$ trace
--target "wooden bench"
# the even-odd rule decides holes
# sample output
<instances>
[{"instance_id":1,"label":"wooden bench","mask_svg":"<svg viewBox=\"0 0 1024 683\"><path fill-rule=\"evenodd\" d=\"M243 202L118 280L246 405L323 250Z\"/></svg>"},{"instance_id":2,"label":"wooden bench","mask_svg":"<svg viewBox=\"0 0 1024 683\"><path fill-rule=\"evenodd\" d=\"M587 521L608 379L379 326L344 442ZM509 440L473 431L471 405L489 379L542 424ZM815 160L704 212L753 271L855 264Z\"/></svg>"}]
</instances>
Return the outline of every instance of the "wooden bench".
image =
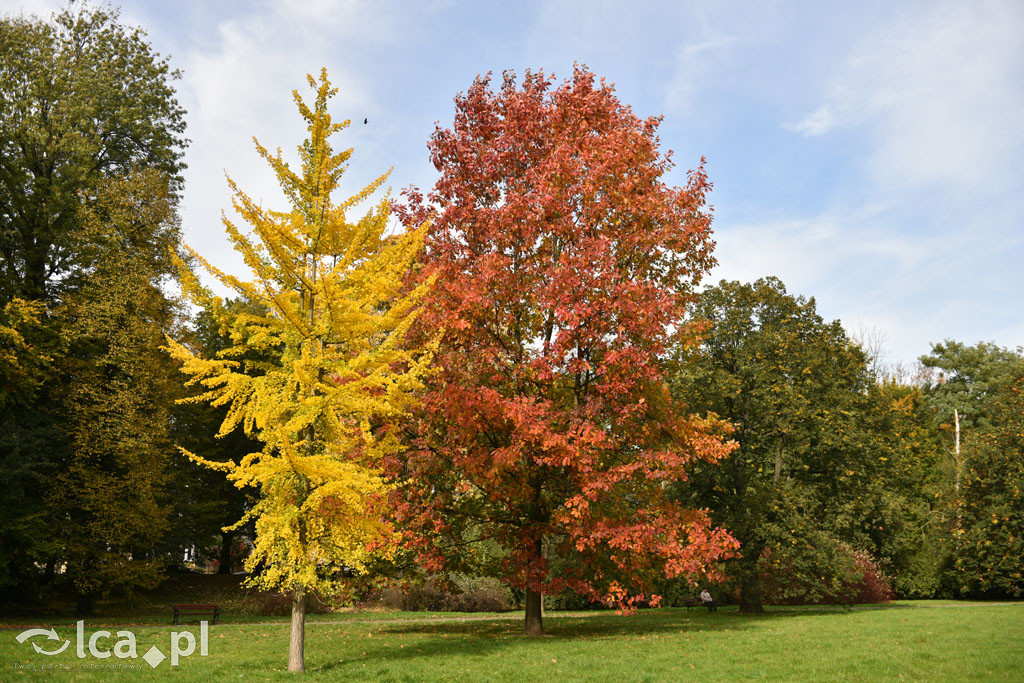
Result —
<instances>
[{"instance_id":1,"label":"wooden bench","mask_svg":"<svg viewBox=\"0 0 1024 683\"><path fill-rule=\"evenodd\" d=\"M685 598L684 602L685 606L688 611L692 607L699 607L703 606L702 601L698 598L692 598Z\"/></svg>"},{"instance_id":2,"label":"wooden bench","mask_svg":"<svg viewBox=\"0 0 1024 683\"><path fill-rule=\"evenodd\" d=\"M173 624L177 625L181 616L186 615L212 615L213 618L212 623L217 624L220 613L220 606L215 604L177 604L172 606L174 611Z\"/></svg>"}]
</instances>

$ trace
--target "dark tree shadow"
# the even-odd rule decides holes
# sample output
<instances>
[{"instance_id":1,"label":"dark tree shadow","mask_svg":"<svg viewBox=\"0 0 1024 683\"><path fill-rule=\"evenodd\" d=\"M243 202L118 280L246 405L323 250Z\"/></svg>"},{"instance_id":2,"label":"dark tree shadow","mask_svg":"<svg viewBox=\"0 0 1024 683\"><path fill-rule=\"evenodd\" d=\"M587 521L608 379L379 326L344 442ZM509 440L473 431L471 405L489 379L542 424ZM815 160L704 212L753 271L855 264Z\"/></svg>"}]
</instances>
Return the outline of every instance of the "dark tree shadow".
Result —
<instances>
[{"instance_id":1,"label":"dark tree shadow","mask_svg":"<svg viewBox=\"0 0 1024 683\"><path fill-rule=\"evenodd\" d=\"M824 616L856 618L872 611L914 609L914 605L880 604L849 609L839 606L769 607L763 615L741 615L735 607L726 607L713 614L701 610L685 611L681 608L642 610L633 616L624 616L608 611L589 616L550 616L545 619L546 638L530 638L522 634L522 619L465 619L451 618L427 621L375 622L366 624L375 635L360 645L361 655L312 667L316 671L342 673L368 662L384 660L395 662L450 655L489 656L512 647L519 647L526 641L542 643L554 640L579 641L668 634L682 634L711 631L740 631L756 627L768 620L810 619ZM388 636L420 636L414 642L398 647L385 645Z\"/></svg>"},{"instance_id":2,"label":"dark tree shadow","mask_svg":"<svg viewBox=\"0 0 1024 683\"><path fill-rule=\"evenodd\" d=\"M384 660L394 662L453 655L485 657L513 647L520 647L524 642L579 641L671 633L675 634L713 630L741 630L753 626L752 620L764 618L740 616L736 611L723 611L713 614L689 613L673 610L644 610L636 616L622 616L608 611L595 616L546 618L545 625L548 637L532 638L522 635L523 620L466 620L448 619L443 621L390 623L380 622L373 625L373 638L361 643L362 654L350 658L313 667L317 671L341 673L359 667L366 662ZM414 643L407 643L401 648L382 645L388 636L420 636Z\"/></svg>"}]
</instances>

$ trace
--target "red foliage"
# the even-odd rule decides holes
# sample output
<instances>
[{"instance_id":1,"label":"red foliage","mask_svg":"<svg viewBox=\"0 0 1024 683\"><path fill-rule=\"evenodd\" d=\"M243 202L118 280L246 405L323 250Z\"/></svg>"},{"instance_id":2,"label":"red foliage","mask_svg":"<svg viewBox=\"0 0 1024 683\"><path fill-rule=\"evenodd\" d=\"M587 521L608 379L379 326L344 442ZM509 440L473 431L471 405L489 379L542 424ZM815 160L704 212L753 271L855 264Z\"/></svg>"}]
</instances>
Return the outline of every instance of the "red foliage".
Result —
<instances>
[{"instance_id":1,"label":"red foliage","mask_svg":"<svg viewBox=\"0 0 1024 683\"><path fill-rule=\"evenodd\" d=\"M765 548L761 556L759 578L763 599L770 604L785 605L835 604L866 604L888 602L895 596L890 580L867 551L855 550L843 543L839 543L833 549L826 568L813 564L803 564L785 553L774 553L771 548Z\"/></svg>"},{"instance_id":2,"label":"red foliage","mask_svg":"<svg viewBox=\"0 0 1024 683\"><path fill-rule=\"evenodd\" d=\"M854 564L856 571L860 576L860 580L852 583L849 587L851 591L855 590L856 594L853 601L858 604L880 603L892 600L895 596L889 577L885 575L868 552L858 550L854 552Z\"/></svg>"},{"instance_id":3,"label":"red foliage","mask_svg":"<svg viewBox=\"0 0 1024 683\"><path fill-rule=\"evenodd\" d=\"M427 569L451 568L467 558L466 540L491 539L508 551L501 568L511 585L553 595L567 588L627 608L645 598L646 585L658 575L695 574L738 546L701 511L683 509L665 498L663 483L685 478L687 466L696 459L715 461L729 452L721 423L690 417L670 398L658 362L676 336L688 340L693 332L682 317L694 287L713 265L707 179L702 166L690 173L685 188L668 187L661 178L673 165L658 149L657 118L642 120L616 98L612 88L579 66L570 80L555 89L545 74L527 72L520 87L509 73L497 93L483 76L457 99L454 127L436 130L428 146L440 177L426 200L416 190L405 193L411 202L397 211L406 221L435 220L427 242L428 266L439 275L434 304L424 316L424 329L445 329L437 360L439 368L416 425L414 449L386 464L397 483L392 503Z\"/></svg>"}]
</instances>

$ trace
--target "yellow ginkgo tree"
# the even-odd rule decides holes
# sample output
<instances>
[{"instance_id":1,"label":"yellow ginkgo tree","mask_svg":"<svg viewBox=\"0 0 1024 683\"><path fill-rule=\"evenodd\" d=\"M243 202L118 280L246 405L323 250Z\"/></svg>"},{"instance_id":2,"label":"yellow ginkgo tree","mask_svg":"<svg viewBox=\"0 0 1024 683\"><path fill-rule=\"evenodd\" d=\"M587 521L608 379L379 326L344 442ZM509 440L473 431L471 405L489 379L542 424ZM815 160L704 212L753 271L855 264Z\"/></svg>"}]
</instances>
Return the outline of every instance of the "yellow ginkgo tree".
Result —
<instances>
[{"instance_id":1,"label":"yellow ginkgo tree","mask_svg":"<svg viewBox=\"0 0 1024 683\"><path fill-rule=\"evenodd\" d=\"M168 339L167 348L194 384L206 390L187 400L229 407L219 435L241 428L266 445L235 463L212 462L194 453L185 454L206 466L222 469L237 486L257 486L259 499L239 525L252 519L256 529L255 547L247 562L254 586L291 591L293 597L289 671L303 671L305 606L309 591L330 593L341 575L364 567L373 547L387 548L392 537L376 505L385 487L375 464L401 447L385 427L411 407L429 369L432 347L408 344L408 332L432 283L414 275L426 228L389 230L390 207L387 198L353 219L356 209L386 181L387 172L350 198L337 203L331 201L352 150L334 153L329 138L350 124L333 122L326 105L334 93L324 69L319 80L307 77L317 96L311 109L296 90L293 97L308 126L308 137L298 148L301 170L293 170L278 151L271 153L256 140L257 150L273 169L292 208L282 212L263 209L230 180L234 208L250 229L244 230L224 217L226 232L253 274L248 281L222 271L186 247L191 259L240 296L261 306L229 307L202 284L192 269L181 261L183 287L189 299L211 312L233 344L213 357L204 358L184 344Z\"/></svg>"}]
</instances>

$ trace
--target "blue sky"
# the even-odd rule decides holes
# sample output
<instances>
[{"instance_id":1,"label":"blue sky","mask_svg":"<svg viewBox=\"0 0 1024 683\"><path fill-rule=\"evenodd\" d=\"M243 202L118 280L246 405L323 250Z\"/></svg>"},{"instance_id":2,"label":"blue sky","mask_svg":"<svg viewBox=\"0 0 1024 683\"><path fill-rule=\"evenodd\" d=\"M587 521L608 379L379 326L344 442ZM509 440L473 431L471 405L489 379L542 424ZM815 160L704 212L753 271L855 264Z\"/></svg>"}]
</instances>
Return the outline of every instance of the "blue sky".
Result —
<instances>
[{"instance_id":1,"label":"blue sky","mask_svg":"<svg viewBox=\"0 0 1024 683\"><path fill-rule=\"evenodd\" d=\"M355 147L348 190L392 166L391 187L430 186L434 177L425 146L435 122L451 122L454 95L466 89L478 72L542 68L564 78L577 60L614 84L620 97L642 115L664 115L660 140L674 152L676 185L704 154L712 181L719 278L749 281L768 274L780 277L792 292L815 297L823 317L841 319L848 329L885 335L888 362L910 362L943 337L1017 347L1024 338L1024 2L599 2L415 2L300 0L126 2L121 3L123 21L145 27L155 48L184 73L177 87L191 127L182 224L189 242L216 263L239 264L223 237L219 213L230 206L224 171L267 206L283 207L273 179L255 154L250 138L291 151L304 134L289 91L305 87L304 75L325 66L341 92L334 102L334 114L357 121L335 144ZM0 0L0 12L47 14L62 3L45 0Z\"/></svg>"}]
</instances>

